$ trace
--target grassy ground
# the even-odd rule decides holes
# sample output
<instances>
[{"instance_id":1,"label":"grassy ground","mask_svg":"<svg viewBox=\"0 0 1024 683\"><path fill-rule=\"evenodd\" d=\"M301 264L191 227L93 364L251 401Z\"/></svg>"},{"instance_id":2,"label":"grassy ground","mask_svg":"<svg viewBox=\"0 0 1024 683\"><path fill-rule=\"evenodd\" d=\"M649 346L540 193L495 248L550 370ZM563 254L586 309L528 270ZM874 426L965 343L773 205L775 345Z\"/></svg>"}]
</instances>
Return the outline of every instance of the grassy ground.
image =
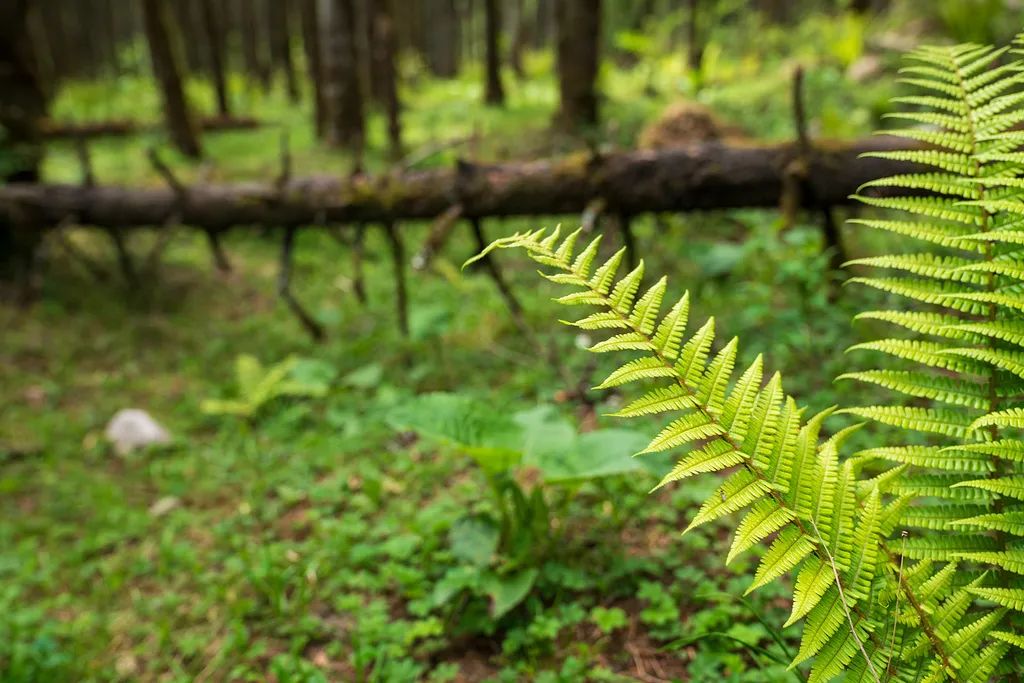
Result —
<instances>
[{"instance_id":1,"label":"grassy ground","mask_svg":"<svg viewBox=\"0 0 1024 683\"><path fill-rule=\"evenodd\" d=\"M30 310L0 310L0 681L206 680L357 681L798 680L782 666L799 633L765 627L783 622L789 606L777 586L740 600L756 556L720 568L729 539L721 526L677 534L710 484L699 482L647 495L656 479L644 470L568 485L542 483L525 467L495 477L462 449L402 428L393 416L426 392L454 392L493 422L545 406L580 431L619 426L602 416L619 396L590 395L593 407L574 398L565 377L594 384L611 360L592 365L572 333L558 327L550 290L525 262L501 256L541 344L564 358L564 375L554 370L509 319L491 283L478 272L457 270L472 246L460 233L430 271L411 275L411 337L396 332L390 262L382 236L371 230L367 246L368 307L355 301L347 250L321 231L303 232L296 248L296 292L328 330L328 342L312 344L273 293L278 245L270 238L236 232L225 241L235 270L218 275L200 238L182 230L140 289L126 288L113 267L106 282L97 282L55 247L50 250L41 297ZM834 299L815 225L780 229L775 212L738 212L725 216L642 218L636 232L651 274L671 273L674 289L691 288L700 317L716 313L722 334L741 336L746 359L765 351L770 367L787 370L787 388L814 408L851 400L848 388L827 383L850 363L837 351L858 339L848 320L865 303L844 288ZM416 149L479 132L475 154L488 159L566 146L543 132L555 104L547 57L536 56L530 81L512 85L507 110L468 106L482 95L475 74L447 84L418 79L406 90L408 145ZM753 132L773 139L789 135L786 84L791 62L725 59L701 97ZM686 86L677 59L654 69L608 70L607 137L624 146L640 124ZM314 397L277 399L248 419L205 414L201 402L235 396L234 366L241 353L270 365L297 355L297 373L323 390ZM174 165L186 177L261 178L274 174L279 127L207 136L207 166ZM823 132L860 134L874 124L877 94L848 86L832 58L810 73L816 124ZM142 80L124 79L118 86L75 85L54 106L59 116L155 118L155 95ZM239 104L289 131L297 171L346 171L349 159L316 146L305 109L271 96L249 94ZM145 407L171 430L173 444L126 456L115 455L101 434L108 418L124 407ZM493 543L485 520L498 516L503 501L489 490L497 483L543 500L541 523L528 531L525 554ZM144 160L144 147L161 141L156 135L96 143L93 162L101 182L158 182ZM50 179L76 180L73 150L57 146L45 166ZM103 236L82 231L72 237L99 261L115 263ZM514 577L531 576L529 594L498 617ZM487 225L493 236L536 224L509 221ZM410 247L423 241L425 225L402 226ZM424 164L449 163L462 149L442 152ZM373 118L372 146L382 149L382 123ZM854 254L871 248L859 235L848 235ZM143 256L152 242L139 235L130 247ZM630 425L648 435L656 423Z\"/></svg>"}]
</instances>

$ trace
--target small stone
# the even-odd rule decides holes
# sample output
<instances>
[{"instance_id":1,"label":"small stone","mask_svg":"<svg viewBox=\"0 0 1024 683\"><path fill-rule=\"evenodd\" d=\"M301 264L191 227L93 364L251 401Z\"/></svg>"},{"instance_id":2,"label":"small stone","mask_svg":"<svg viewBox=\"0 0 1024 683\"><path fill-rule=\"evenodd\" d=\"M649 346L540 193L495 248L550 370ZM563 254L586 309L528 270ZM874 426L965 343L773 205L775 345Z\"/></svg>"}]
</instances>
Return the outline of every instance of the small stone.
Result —
<instances>
[{"instance_id":1,"label":"small stone","mask_svg":"<svg viewBox=\"0 0 1024 683\"><path fill-rule=\"evenodd\" d=\"M181 502L179 498L172 496L167 496L159 499L149 507L149 514L153 517L157 518L162 517L181 506Z\"/></svg>"},{"instance_id":2,"label":"small stone","mask_svg":"<svg viewBox=\"0 0 1024 683\"><path fill-rule=\"evenodd\" d=\"M115 414L108 424L105 430L105 435L108 441L113 444L115 451L120 455L125 455L138 448L156 444L165 444L171 442L171 437L167 430L162 426L144 410L136 409L124 409Z\"/></svg>"}]
</instances>

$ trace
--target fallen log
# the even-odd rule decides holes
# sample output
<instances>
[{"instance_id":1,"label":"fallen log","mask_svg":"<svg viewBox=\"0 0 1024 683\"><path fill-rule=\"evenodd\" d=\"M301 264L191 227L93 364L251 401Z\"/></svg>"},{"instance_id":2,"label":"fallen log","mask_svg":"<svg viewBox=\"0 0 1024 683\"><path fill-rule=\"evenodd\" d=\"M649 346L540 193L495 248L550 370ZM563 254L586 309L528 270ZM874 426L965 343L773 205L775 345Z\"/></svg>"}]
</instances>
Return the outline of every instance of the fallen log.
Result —
<instances>
[{"instance_id":1,"label":"fallen log","mask_svg":"<svg viewBox=\"0 0 1024 683\"><path fill-rule=\"evenodd\" d=\"M44 121L41 126L43 138L47 140L72 139L90 139L102 137L117 137L134 135L146 131L159 129L161 125L143 123L129 119L114 119L112 120L86 122L56 121ZM226 116L212 116L200 118L199 123L202 132L233 130L249 130L258 128L263 124L257 119L250 117Z\"/></svg>"},{"instance_id":2,"label":"fallen log","mask_svg":"<svg viewBox=\"0 0 1024 683\"><path fill-rule=\"evenodd\" d=\"M0 186L0 217L22 227L43 230L69 221L104 228L162 227L172 218L184 225L215 231L240 226L261 226L273 229L347 223L384 223L407 220L433 220L458 204L464 219L515 216L581 215L594 200L603 200L605 212L631 216L645 213L766 207L778 207L791 182L795 166L812 192L803 192L797 201L807 208L850 204L850 196L866 181L911 170L908 164L860 156L864 153L907 144L884 136L842 144L820 144L810 153L793 144L765 145L708 144L680 150L623 152L598 155L584 153L548 160L490 165L460 162L456 168L354 177L315 176L268 183L201 184L185 187L137 187L28 184Z\"/></svg>"}]
</instances>

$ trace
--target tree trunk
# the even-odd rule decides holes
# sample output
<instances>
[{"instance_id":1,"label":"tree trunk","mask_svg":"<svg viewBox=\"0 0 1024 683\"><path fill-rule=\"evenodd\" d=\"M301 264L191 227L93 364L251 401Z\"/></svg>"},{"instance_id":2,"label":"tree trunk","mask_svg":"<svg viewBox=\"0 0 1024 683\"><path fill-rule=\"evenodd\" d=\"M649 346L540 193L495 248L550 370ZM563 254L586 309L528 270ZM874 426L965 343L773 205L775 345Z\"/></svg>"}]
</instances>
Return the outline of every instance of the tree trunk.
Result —
<instances>
[{"instance_id":1,"label":"tree trunk","mask_svg":"<svg viewBox=\"0 0 1024 683\"><path fill-rule=\"evenodd\" d=\"M392 160L398 160L402 154L401 127L401 105L398 93L396 65L397 45L391 4L391 0L370 0L372 33L374 40L372 52L373 80L377 85L380 98L385 107L388 124L388 134Z\"/></svg>"},{"instance_id":2,"label":"tree trunk","mask_svg":"<svg viewBox=\"0 0 1024 683\"><path fill-rule=\"evenodd\" d=\"M598 156L582 153L561 158L487 166L460 164L458 168L415 172L379 177L357 176L342 179L335 175L293 179L282 188L273 183L201 184L189 187L185 203L168 187L138 188L66 185L11 185L0 188L0 218L42 231L72 217L80 224L108 228L159 227L175 215L181 224L210 231L237 226L263 226L275 229L316 225L435 219L459 204L462 218L579 215L597 198L604 200L607 213L633 215L656 212L778 207L786 202L816 210L821 205L848 205L855 202L849 197L870 180L914 171L914 164L862 156L867 151L906 149L906 140L876 136L856 142L822 144L807 157L798 143L771 145L713 143L681 150L621 152ZM807 191L792 197L794 161L805 158ZM892 190L871 187L864 192L882 196Z\"/></svg>"},{"instance_id":3,"label":"tree trunk","mask_svg":"<svg viewBox=\"0 0 1024 683\"><path fill-rule=\"evenodd\" d=\"M556 118L556 126L565 131L576 132L585 127L595 125L598 121L598 105L595 87L599 64L601 25L601 0L556 0L557 61L560 95L560 108Z\"/></svg>"},{"instance_id":4,"label":"tree trunk","mask_svg":"<svg viewBox=\"0 0 1024 683\"><path fill-rule=\"evenodd\" d=\"M4 183L32 183L38 181L43 148L40 132L40 124L46 112L46 98L38 77L28 33L29 0L6 0L0 4L0 90L3 94L0 104L0 171ZM16 282L23 286L23 293L27 291L37 245L41 236L37 232L20 229L13 217L0 215L0 281Z\"/></svg>"},{"instance_id":5,"label":"tree trunk","mask_svg":"<svg viewBox=\"0 0 1024 683\"><path fill-rule=\"evenodd\" d=\"M701 66L703 55L703 46L700 40L699 31L699 0L688 0L687 44L687 65L691 71L697 71Z\"/></svg>"},{"instance_id":6,"label":"tree trunk","mask_svg":"<svg viewBox=\"0 0 1024 683\"><path fill-rule=\"evenodd\" d=\"M501 24L501 9L499 0L485 0L485 67L486 75L485 102L490 105L504 106L505 98L501 75L500 40Z\"/></svg>"},{"instance_id":7,"label":"tree trunk","mask_svg":"<svg viewBox=\"0 0 1024 683\"><path fill-rule=\"evenodd\" d=\"M515 0L512 6L514 13L511 25L511 43L509 49L509 64L517 79L522 80L526 77L523 62L523 53L528 42L529 25L526 17L524 0Z\"/></svg>"},{"instance_id":8,"label":"tree trunk","mask_svg":"<svg viewBox=\"0 0 1024 683\"><path fill-rule=\"evenodd\" d=\"M364 141L364 123L363 98L360 89L359 66L357 62L355 13L353 0L320 0L319 6L322 23L320 37L323 55L324 95L328 113L326 134L327 144L350 149L360 156Z\"/></svg>"},{"instance_id":9,"label":"tree trunk","mask_svg":"<svg viewBox=\"0 0 1024 683\"><path fill-rule=\"evenodd\" d=\"M298 83L291 51L291 36L288 7L284 0L270 0L267 6L267 18L269 33L269 43L272 67L275 71L284 75L288 98L293 103L298 102L300 97Z\"/></svg>"},{"instance_id":10,"label":"tree trunk","mask_svg":"<svg viewBox=\"0 0 1024 683\"><path fill-rule=\"evenodd\" d=\"M425 0L422 5L423 13L421 30L424 34L424 56L428 67L434 75L440 78L453 78L458 74L459 62L460 34L459 17L455 0Z\"/></svg>"},{"instance_id":11,"label":"tree trunk","mask_svg":"<svg viewBox=\"0 0 1024 683\"><path fill-rule=\"evenodd\" d=\"M226 76L225 51L227 23L214 5L214 0L201 0L202 17L207 46L209 68L214 84L217 102L218 113L223 117L227 117L231 114Z\"/></svg>"},{"instance_id":12,"label":"tree trunk","mask_svg":"<svg viewBox=\"0 0 1024 683\"><path fill-rule=\"evenodd\" d=\"M270 70L262 39L260 15L258 11L258 0L238 0L241 28L243 59L246 74L258 83L263 91L269 90L270 84Z\"/></svg>"},{"instance_id":13,"label":"tree trunk","mask_svg":"<svg viewBox=\"0 0 1024 683\"><path fill-rule=\"evenodd\" d=\"M317 7L317 0L301 0L300 8L304 50L309 79L312 85L315 129L318 138L323 138L325 134L327 116L323 85L322 54L319 36L319 25Z\"/></svg>"},{"instance_id":14,"label":"tree trunk","mask_svg":"<svg viewBox=\"0 0 1024 683\"><path fill-rule=\"evenodd\" d=\"M187 102L183 88L181 62L176 47L177 36L164 0L143 0L145 32L150 53L153 70L161 91L165 119L172 142L184 155L193 158L200 158L202 154L197 129Z\"/></svg>"},{"instance_id":15,"label":"tree trunk","mask_svg":"<svg viewBox=\"0 0 1024 683\"><path fill-rule=\"evenodd\" d=\"M551 37L554 32L554 14L552 4L553 0L536 0L534 26L534 46L539 49L547 47Z\"/></svg>"}]
</instances>

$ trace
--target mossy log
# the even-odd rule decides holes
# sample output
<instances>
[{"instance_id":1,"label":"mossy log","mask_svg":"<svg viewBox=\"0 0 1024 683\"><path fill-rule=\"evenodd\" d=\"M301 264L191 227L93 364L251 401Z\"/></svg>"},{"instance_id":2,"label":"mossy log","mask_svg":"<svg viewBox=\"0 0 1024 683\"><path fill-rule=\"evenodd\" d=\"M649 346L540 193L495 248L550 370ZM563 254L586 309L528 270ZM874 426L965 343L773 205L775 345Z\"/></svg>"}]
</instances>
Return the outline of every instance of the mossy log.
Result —
<instances>
[{"instance_id":1,"label":"mossy log","mask_svg":"<svg viewBox=\"0 0 1024 683\"><path fill-rule=\"evenodd\" d=\"M137 187L31 184L0 186L0 215L20 225L43 229L69 222L106 228L160 227L171 221L206 230L221 230L238 226L260 226L273 229L347 223L381 223L436 218L454 205L461 205L464 219L492 217L580 215L593 200L601 198L609 212L623 215L779 206L795 172L813 189L814 206L846 204L864 182L910 170L907 164L861 156L864 152L893 148L892 139L879 137L852 143L821 145L806 159L793 144L768 145L712 143L681 150L621 152L603 155L581 154L548 160L494 165L459 163L456 168L347 178L320 176L291 179L283 183L204 184L188 187ZM806 196L796 200L812 209Z\"/></svg>"}]
</instances>

